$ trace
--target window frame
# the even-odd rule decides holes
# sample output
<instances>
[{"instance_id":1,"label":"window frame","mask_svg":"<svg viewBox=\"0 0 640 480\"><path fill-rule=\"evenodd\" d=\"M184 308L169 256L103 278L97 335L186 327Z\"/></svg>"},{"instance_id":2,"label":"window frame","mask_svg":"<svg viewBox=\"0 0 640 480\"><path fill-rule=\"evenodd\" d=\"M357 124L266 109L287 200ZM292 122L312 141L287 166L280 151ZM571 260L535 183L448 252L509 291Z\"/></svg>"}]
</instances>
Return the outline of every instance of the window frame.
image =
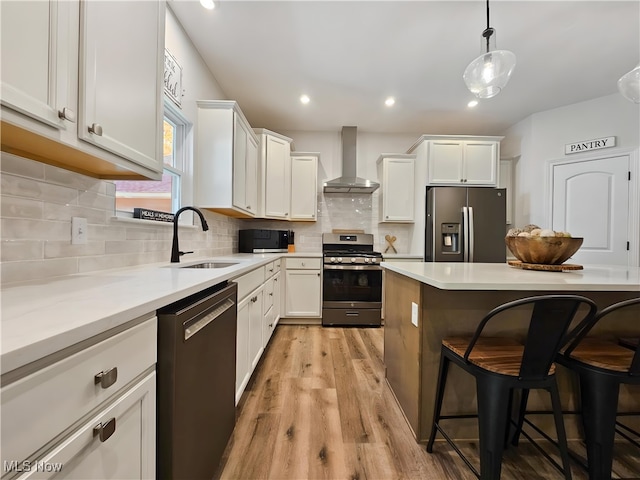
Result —
<instances>
[{"instance_id":1,"label":"window frame","mask_svg":"<svg viewBox=\"0 0 640 480\"><path fill-rule=\"evenodd\" d=\"M172 207L173 213L183 206L191 204L193 199L193 124L185 116L182 111L165 96L164 101L163 121L167 120L175 126L174 137L174 151L175 167L163 163L163 173L175 175L179 178L179 182L172 182ZM193 217L189 211L180 217L179 224L193 225ZM115 209L115 217L133 219L133 213ZM140 220L146 222L149 220Z\"/></svg>"}]
</instances>

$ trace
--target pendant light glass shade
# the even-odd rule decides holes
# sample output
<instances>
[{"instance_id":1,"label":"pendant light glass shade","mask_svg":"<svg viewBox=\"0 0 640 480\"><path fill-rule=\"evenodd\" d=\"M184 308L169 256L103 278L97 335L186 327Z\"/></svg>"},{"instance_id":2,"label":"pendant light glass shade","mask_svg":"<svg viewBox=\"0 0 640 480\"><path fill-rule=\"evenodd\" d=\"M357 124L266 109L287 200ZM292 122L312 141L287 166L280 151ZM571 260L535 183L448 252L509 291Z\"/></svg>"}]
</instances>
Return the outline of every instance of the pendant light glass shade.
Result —
<instances>
[{"instance_id":1,"label":"pendant light glass shade","mask_svg":"<svg viewBox=\"0 0 640 480\"><path fill-rule=\"evenodd\" d=\"M635 68L621 77L617 83L619 92L627 99L635 103L640 103L640 62Z\"/></svg>"},{"instance_id":2,"label":"pendant light glass shade","mask_svg":"<svg viewBox=\"0 0 640 480\"><path fill-rule=\"evenodd\" d=\"M486 9L487 27L482 33L482 49L483 53L469 64L464 72L463 77L467 87L476 97L483 99L491 98L498 94L507 84L515 67L516 61L516 57L511 51L505 50L497 50L495 46L495 30L490 27L489 6L489 0L486 1Z\"/></svg>"},{"instance_id":3,"label":"pendant light glass shade","mask_svg":"<svg viewBox=\"0 0 640 480\"><path fill-rule=\"evenodd\" d=\"M515 67L516 59L515 55L511 51L505 50L494 50L483 54L478 57L469 64L465 70L463 77L468 89L478 98L485 99L493 97L499 93L506 85Z\"/></svg>"}]
</instances>

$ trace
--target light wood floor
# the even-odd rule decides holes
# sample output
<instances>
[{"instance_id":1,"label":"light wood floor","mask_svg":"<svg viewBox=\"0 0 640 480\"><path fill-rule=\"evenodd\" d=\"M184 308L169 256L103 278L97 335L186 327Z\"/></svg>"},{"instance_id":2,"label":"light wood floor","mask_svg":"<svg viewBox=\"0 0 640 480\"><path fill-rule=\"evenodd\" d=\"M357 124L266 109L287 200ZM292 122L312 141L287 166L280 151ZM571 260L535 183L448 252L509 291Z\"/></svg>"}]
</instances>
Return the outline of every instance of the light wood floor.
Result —
<instances>
[{"instance_id":1,"label":"light wood floor","mask_svg":"<svg viewBox=\"0 0 640 480\"><path fill-rule=\"evenodd\" d=\"M385 381L383 359L383 328L325 328L318 326L279 325L239 405L237 423L216 478L239 480L266 479L320 479L371 480L406 479L463 480L476 478L446 442L437 442L431 455L413 439L411 432ZM518 448L511 448L505 452L502 478L534 480L564 478L524 439ZM617 474L627 478L640 478L639 451L624 446L616 462ZM469 443L463 449L478 466L474 443ZM586 472L576 465L572 470L574 479L587 479Z\"/></svg>"}]
</instances>

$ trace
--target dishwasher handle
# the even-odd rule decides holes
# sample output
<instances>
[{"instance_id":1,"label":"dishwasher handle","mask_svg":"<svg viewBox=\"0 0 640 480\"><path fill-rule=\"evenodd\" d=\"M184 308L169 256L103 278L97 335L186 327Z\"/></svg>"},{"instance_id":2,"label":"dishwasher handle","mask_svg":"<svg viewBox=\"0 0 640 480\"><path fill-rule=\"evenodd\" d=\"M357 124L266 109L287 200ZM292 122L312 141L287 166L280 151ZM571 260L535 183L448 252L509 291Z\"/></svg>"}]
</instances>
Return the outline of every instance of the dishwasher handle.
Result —
<instances>
[{"instance_id":1,"label":"dishwasher handle","mask_svg":"<svg viewBox=\"0 0 640 480\"><path fill-rule=\"evenodd\" d=\"M183 324L184 341L186 341L196 334L201 330L221 316L231 308L235 307L235 301L228 297L227 298L213 306L202 314L195 318L188 321Z\"/></svg>"}]
</instances>

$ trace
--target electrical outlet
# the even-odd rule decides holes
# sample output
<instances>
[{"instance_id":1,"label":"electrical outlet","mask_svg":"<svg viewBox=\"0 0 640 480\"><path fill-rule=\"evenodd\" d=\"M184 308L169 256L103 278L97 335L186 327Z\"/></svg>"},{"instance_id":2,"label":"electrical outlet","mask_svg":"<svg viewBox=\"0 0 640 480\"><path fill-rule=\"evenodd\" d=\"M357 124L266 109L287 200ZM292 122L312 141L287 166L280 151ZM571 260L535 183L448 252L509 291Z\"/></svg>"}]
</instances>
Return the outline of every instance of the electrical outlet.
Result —
<instances>
[{"instance_id":1,"label":"electrical outlet","mask_svg":"<svg viewBox=\"0 0 640 480\"><path fill-rule=\"evenodd\" d=\"M73 245L86 244L88 240L88 227L86 218L78 217L72 217L71 222L71 244Z\"/></svg>"},{"instance_id":2,"label":"electrical outlet","mask_svg":"<svg viewBox=\"0 0 640 480\"><path fill-rule=\"evenodd\" d=\"M414 326L418 327L418 305L412 301L411 306L411 321Z\"/></svg>"}]
</instances>

